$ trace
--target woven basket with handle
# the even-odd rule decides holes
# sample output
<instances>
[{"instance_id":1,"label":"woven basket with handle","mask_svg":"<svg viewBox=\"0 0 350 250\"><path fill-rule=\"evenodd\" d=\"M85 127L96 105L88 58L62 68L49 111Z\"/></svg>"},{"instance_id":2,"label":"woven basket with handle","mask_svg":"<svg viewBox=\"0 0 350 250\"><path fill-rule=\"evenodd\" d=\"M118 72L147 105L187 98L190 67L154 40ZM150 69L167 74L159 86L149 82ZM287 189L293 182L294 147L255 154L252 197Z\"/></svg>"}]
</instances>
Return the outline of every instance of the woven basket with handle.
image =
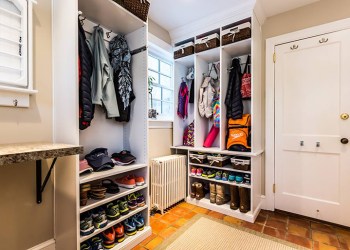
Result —
<instances>
[{"instance_id":1,"label":"woven basket with handle","mask_svg":"<svg viewBox=\"0 0 350 250\"><path fill-rule=\"evenodd\" d=\"M150 4L147 0L122 0L123 4L120 4L123 6L129 11L142 20L146 22L147 22L147 20ZM117 1L119 0L115 0ZM119 1L120 3L120 0Z\"/></svg>"}]
</instances>

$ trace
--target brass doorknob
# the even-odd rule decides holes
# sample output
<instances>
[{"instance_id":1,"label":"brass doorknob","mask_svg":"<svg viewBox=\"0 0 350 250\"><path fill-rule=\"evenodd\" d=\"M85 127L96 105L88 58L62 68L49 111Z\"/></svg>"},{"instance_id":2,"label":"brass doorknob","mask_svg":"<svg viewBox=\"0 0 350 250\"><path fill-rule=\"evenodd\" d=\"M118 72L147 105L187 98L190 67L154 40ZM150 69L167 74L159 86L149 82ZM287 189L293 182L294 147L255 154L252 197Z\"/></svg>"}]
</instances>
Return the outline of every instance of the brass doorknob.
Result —
<instances>
[{"instance_id":1,"label":"brass doorknob","mask_svg":"<svg viewBox=\"0 0 350 250\"><path fill-rule=\"evenodd\" d=\"M349 114L345 113L342 113L340 117L341 117L342 120L347 120L349 118Z\"/></svg>"},{"instance_id":2,"label":"brass doorknob","mask_svg":"<svg viewBox=\"0 0 350 250\"><path fill-rule=\"evenodd\" d=\"M340 140L342 144L348 144L349 140L347 138L343 138Z\"/></svg>"}]
</instances>

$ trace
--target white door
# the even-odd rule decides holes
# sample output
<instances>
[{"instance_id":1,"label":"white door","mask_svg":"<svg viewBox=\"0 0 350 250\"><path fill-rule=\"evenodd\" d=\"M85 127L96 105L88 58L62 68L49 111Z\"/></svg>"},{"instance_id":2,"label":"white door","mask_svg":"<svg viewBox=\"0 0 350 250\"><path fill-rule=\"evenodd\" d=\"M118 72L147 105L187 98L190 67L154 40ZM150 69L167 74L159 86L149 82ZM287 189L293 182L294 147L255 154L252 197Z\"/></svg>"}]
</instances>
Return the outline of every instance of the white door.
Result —
<instances>
[{"instance_id":1,"label":"white door","mask_svg":"<svg viewBox=\"0 0 350 250\"><path fill-rule=\"evenodd\" d=\"M275 81L275 181L276 185L275 202L275 208L339 224L350 226L350 143L346 144L348 138L350 141L350 119L341 119L341 114L350 114L350 30L336 32L276 46Z\"/></svg>"}]
</instances>

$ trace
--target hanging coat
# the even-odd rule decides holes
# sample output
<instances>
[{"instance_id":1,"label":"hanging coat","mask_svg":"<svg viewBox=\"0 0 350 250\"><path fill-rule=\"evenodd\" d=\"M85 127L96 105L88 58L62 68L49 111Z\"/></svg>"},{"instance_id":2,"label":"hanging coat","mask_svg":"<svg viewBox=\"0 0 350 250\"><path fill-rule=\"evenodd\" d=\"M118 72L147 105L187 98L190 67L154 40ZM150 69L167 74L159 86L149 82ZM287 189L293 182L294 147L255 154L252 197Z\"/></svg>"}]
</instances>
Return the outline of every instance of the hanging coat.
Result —
<instances>
[{"instance_id":1,"label":"hanging coat","mask_svg":"<svg viewBox=\"0 0 350 250\"><path fill-rule=\"evenodd\" d=\"M200 116L208 118L212 117L213 113L213 110L212 103L216 92L214 87L213 86L214 83L211 77L206 77L203 82L200 89L198 107Z\"/></svg>"},{"instance_id":2,"label":"hanging coat","mask_svg":"<svg viewBox=\"0 0 350 250\"><path fill-rule=\"evenodd\" d=\"M91 77L93 70L92 56L86 41L85 31L84 31L80 21L78 21L79 35L78 33L79 45L78 43L79 51L79 126L80 130L87 129L85 128L89 127L94 116L94 107L92 103L91 90Z\"/></svg>"},{"instance_id":3,"label":"hanging coat","mask_svg":"<svg viewBox=\"0 0 350 250\"><path fill-rule=\"evenodd\" d=\"M235 119L241 119L243 115L243 106L241 90L241 84L242 76L240 63L239 59L234 58L232 61L231 69L226 97L225 98L225 104L227 108L227 112L226 116L228 120L230 118Z\"/></svg>"},{"instance_id":4,"label":"hanging coat","mask_svg":"<svg viewBox=\"0 0 350 250\"><path fill-rule=\"evenodd\" d=\"M128 122L130 119L131 103L135 98L132 85L131 66L131 54L126 40L123 35L118 35L109 42L110 55L109 53L111 65L113 69L114 73L114 81L115 91L117 99L119 110L120 116L114 120L121 122Z\"/></svg>"},{"instance_id":5,"label":"hanging coat","mask_svg":"<svg viewBox=\"0 0 350 250\"><path fill-rule=\"evenodd\" d=\"M108 54L104 42L104 30L100 27L95 27L91 37L88 41L93 55L94 70L92 76L92 103L102 106L106 109L107 118L119 117L119 111L118 106L113 79L113 70L110 64Z\"/></svg>"},{"instance_id":6,"label":"hanging coat","mask_svg":"<svg viewBox=\"0 0 350 250\"><path fill-rule=\"evenodd\" d=\"M177 112L178 116L182 119L186 119L188 116L188 107L189 95L189 91L187 85L185 81L182 81L180 85L178 97L178 108Z\"/></svg>"}]
</instances>

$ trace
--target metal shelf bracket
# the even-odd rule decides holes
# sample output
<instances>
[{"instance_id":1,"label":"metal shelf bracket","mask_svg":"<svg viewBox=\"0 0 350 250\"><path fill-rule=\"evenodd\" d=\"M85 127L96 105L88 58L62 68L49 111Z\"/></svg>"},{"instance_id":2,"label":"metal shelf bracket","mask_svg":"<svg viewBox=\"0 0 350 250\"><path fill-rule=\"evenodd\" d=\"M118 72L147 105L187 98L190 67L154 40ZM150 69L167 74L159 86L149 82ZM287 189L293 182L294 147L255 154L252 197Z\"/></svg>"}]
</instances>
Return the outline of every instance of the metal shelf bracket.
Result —
<instances>
[{"instance_id":1,"label":"metal shelf bracket","mask_svg":"<svg viewBox=\"0 0 350 250\"><path fill-rule=\"evenodd\" d=\"M43 184L41 184L42 182L42 160L36 160L36 190L37 204L41 204L42 202L42 194L49 179L51 175L51 173L55 165L57 158L54 158L49 170L44 180Z\"/></svg>"}]
</instances>

